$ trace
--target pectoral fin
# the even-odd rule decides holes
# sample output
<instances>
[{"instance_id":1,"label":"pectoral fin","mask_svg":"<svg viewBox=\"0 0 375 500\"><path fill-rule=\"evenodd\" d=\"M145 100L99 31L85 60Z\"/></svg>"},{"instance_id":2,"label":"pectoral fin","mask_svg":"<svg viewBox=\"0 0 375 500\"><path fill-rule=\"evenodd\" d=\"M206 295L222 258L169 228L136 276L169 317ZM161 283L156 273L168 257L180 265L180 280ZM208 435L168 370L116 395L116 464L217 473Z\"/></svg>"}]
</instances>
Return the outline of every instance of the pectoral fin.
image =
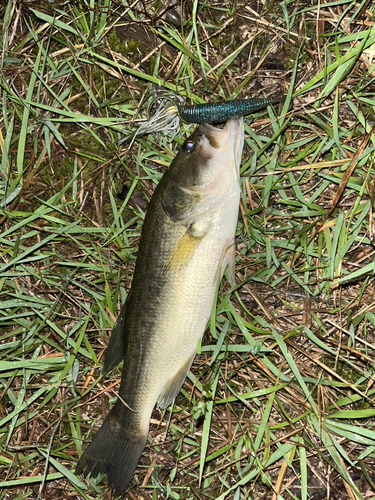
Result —
<instances>
[{"instance_id":1,"label":"pectoral fin","mask_svg":"<svg viewBox=\"0 0 375 500\"><path fill-rule=\"evenodd\" d=\"M177 243L169 256L164 268L164 272L171 271L178 271L185 267L191 258L203 237L204 233L202 234L195 232L191 225Z\"/></svg>"},{"instance_id":2,"label":"pectoral fin","mask_svg":"<svg viewBox=\"0 0 375 500\"><path fill-rule=\"evenodd\" d=\"M162 392L159 397L158 402L159 407L163 409L168 407L171 404L178 394L185 380L188 371L193 361L195 356L195 352L187 361L178 371L174 376L169 379L164 387Z\"/></svg>"},{"instance_id":3,"label":"pectoral fin","mask_svg":"<svg viewBox=\"0 0 375 500\"><path fill-rule=\"evenodd\" d=\"M126 301L122 308L119 316L113 328L106 352L105 353L103 371L103 375L105 375L115 368L123 359L124 355L124 341L125 329L126 307Z\"/></svg>"}]
</instances>

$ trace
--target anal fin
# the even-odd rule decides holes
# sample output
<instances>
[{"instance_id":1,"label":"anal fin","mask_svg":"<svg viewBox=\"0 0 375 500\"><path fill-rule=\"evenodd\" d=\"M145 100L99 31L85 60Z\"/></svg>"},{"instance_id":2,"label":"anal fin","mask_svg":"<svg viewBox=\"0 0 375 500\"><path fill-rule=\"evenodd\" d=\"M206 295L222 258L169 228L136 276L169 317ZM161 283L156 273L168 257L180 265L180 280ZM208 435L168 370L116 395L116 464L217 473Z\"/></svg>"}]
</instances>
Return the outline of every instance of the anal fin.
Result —
<instances>
[{"instance_id":1,"label":"anal fin","mask_svg":"<svg viewBox=\"0 0 375 500\"><path fill-rule=\"evenodd\" d=\"M177 372L174 376L169 379L165 385L159 397L158 402L159 407L163 409L168 407L174 400L178 394L185 380L188 371L193 361L195 356L195 352L187 361Z\"/></svg>"}]
</instances>

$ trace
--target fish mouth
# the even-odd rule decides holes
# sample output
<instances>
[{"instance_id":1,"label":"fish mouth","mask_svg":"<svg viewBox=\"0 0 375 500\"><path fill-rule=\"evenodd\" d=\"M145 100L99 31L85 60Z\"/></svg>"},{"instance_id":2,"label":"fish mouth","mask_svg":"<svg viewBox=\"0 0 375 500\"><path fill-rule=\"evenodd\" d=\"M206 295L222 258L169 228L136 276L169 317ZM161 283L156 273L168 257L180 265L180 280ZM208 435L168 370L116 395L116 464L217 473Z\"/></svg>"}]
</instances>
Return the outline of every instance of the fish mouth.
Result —
<instances>
[{"instance_id":1,"label":"fish mouth","mask_svg":"<svg viewBox=\"0 0 375 500\"><path fill-rule=\"evenodd\" d=\"M239 167L241 162L242 152L244 141L244 126L243 117L238 117L228 120L222 129L209 124L204 124L200 125L199 130L207 139L211 148L217 149L217 154L234 157L235 160L236 170L239 171Z\"/></svg>"}]
</instances>

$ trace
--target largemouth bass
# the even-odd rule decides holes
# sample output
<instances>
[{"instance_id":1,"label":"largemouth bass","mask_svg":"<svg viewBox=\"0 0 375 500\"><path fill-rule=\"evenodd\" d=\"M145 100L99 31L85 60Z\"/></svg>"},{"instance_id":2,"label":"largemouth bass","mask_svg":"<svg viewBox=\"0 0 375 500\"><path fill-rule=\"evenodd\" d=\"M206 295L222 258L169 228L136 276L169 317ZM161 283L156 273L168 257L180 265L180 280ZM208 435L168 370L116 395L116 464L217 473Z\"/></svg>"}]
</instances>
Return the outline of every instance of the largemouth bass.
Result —
<instances>
[{"instance_id":1,"label":"largemouth bass","mask_svg":"<svg viewBox=\"0 0 375 500\"><path fill-rule=\"evenodd\" d=\"M223 130L204 123L187 139L158 185L151 200L144 223L131 290L113 330L104 361L104 373L109 372L124 358L119 397L94 439L79 460L76 473L94 476L103 473L107 475L108 485L114 495L121 495L125 493L146 444L151 414L157 401L161 408L167 408L178 394L195 355L198 341L203 336L211 311L217 283L228 265L230 280L234 281L235 248L234 243L240 197L239 170L243 146L243 118L235 118L228 121Z\"/></svg>"}]
</instances>

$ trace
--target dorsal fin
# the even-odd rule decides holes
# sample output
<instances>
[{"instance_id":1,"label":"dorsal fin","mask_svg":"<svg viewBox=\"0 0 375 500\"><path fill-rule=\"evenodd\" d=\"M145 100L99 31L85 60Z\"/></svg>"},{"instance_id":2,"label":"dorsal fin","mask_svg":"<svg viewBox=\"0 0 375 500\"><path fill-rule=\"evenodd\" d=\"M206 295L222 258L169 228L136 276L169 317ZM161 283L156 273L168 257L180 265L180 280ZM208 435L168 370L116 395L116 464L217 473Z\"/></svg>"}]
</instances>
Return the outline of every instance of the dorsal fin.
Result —
<instances>
[{"instance_id":1,"label":"dorsal fin","mask_svg":"<svg viewBox=\"0 0 375 500\"><path fill-rule=\"evenodd\" d=\"M106 352L105 353L103 369L103 375L105 375L111 371L123 360L124 356L124 340L125 330L126 308L126 301L122 308L119 316L113 328Z\"/></svg>"},{"instance_id":2,"label":"dorsal fin","mask_svg":"<svg viewBox=\"0 0 375 500\"><path fill-rule=\"evenodd\" d=\"M193 361L195 356L195 351L193 354L187 361L178 371L173 377L169 378L162 391L159 397L158 402L159 407L163 409L168 407L171 404L178 394L185 380L188 371Z\"/></svg>"}]
</instances>

